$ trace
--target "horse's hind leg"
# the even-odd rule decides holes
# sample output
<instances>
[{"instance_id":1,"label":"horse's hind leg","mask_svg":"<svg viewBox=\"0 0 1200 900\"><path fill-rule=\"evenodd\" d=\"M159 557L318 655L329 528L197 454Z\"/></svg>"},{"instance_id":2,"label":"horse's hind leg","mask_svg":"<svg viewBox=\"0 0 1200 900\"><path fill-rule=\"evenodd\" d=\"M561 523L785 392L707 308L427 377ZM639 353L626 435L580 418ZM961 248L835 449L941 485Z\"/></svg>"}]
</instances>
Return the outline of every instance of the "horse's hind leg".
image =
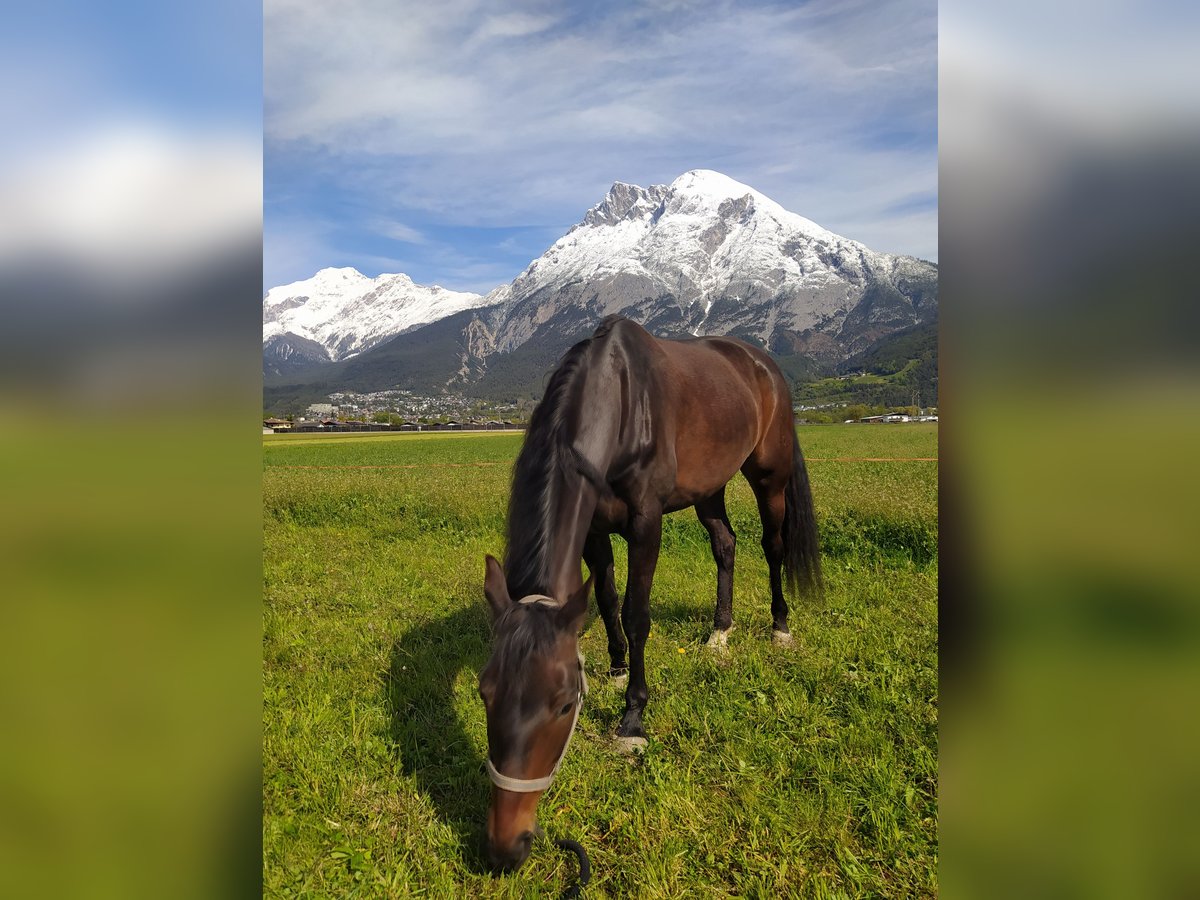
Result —
<instances>
[{"instance_id":1,"label":"horse's hind leg","mask_svg":"<svg viewBox=\"0 0 1200 900\"><path fill-rule=\"evenodd\" d=\"M787 623L789 610L783 590L782 572L785 549L783 532L786 509L785 494L783 490L772 491L761 490L755 485L755 492L763 528L762 545L768 566L772 601L773 639L778 644L790 644L792 639Z\"/></svg>"},{"instance_id":2,"label":"horse's hind leg","mask_svg":"<svg viewBox=\"0 0 1200 900\"><path fill-rule=\"evenodd\" d=\"M732 595L736 542L736 536L730 524L725 506L724 491L723 487L719 492L695 505L698 518L709 534L713 557L717 567L717 599L714 620L714 631L708 642L708 646L721 650L726 646L728 633L732 628Z\"/></svg>"},{"instance_id":3,"label":"horse's hind leg","mask_svg":"<svg viewBox=\"0 0 1200 900\"><path fill-rule=\"evenodd\" d=\"M610 675L619 676L627 674L626 653L627 647L620 618L619 601L615 583L613 553L610 536L605 534L589 534L585 542L583 553L586 564L594 579L597 604L606 630L610 660Z\"/></svg>"}]
</instances>

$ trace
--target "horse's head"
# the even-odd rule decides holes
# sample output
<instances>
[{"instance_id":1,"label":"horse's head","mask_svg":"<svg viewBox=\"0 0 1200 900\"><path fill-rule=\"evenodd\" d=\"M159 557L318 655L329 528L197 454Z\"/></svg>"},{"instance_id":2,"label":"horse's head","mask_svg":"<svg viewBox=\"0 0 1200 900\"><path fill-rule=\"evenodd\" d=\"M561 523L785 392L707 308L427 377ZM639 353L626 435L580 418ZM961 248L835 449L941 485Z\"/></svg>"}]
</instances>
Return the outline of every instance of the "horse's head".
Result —
<instances>
[{"instance_id":1,"label":"horse's head","mask_svg":"<svg viewBox=\"0 0 1200 900\"><path fill-rule=\"evenodd\" d=\"M528 857L536 825L536 807L541 795L549 786L566 751L586 686L577 637L587 610L591 579L564 601L538 595L513 600L509 595L505 577L497 560L487 556L484 592L493 613L493 647L491 657L480 675L479 691L486 707L488 740L488 770L494 786L487 822L488 856L494 867L514 870Z\"/></svg>"}]
</instances>

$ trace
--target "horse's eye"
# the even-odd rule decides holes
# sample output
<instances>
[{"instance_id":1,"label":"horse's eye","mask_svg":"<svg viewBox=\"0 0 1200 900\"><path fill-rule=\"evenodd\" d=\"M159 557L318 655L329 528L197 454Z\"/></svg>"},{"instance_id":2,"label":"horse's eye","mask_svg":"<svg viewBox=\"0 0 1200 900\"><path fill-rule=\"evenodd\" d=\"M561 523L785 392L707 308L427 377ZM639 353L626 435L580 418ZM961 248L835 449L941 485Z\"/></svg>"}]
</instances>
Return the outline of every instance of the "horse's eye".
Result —
<instances>
[{"instance_id":1,"label":"horse's eye","mask_svg":"<svg viewBox=\"0 0 1200 900\"><path fill-rule=\"evenodd\" d=\"M560 709L559 714L564 715L568 714L572 710L573 703L569 702Z\"/></svg>"}]
</instances>

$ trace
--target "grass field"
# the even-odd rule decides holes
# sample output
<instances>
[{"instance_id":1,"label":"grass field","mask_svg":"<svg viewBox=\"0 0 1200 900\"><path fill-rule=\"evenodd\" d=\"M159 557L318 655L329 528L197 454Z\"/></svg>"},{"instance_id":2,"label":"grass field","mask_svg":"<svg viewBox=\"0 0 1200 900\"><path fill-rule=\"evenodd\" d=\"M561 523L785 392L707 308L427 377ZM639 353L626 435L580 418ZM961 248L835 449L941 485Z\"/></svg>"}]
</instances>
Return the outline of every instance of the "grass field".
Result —
<instances>
[{"instance_id":1,"label":"grass field","mask_svg":"<svg viewBox=\"0 0 1200 900\"><path fill-rule=\"evenodd\" d=\"M851 462L846 457L936 457L936 425L818 426L802 429L823 541L827 594L823 604L793 604L791 649L771 645L769 595L752 495L740 476L731 484L728 508L738 538L733 633L727 655L706 649L715 598L715 570L704 531L689 510L668 517L651 602L653 626L647 647L649 748L640 759L623 758L611 746L624 695L601 674L608 666L603 626L593 613L581 639L591 685L568 757L539 809L546 836L578 839L589 852L594 872L584 897L911 897L937 894L937 476L933 461ZM521 443L519 434L264 437L264 891L269 896L555 897L573 878L576 862L543 839L517 874L496 878L485 872L480 847L490 787L483 769L487 733L475 679L488 654L488 620L481 591L484 553L501 554L510 465ZM624 578L624 544L616 539L618 582Z\"/></svg>"}]
</instances>

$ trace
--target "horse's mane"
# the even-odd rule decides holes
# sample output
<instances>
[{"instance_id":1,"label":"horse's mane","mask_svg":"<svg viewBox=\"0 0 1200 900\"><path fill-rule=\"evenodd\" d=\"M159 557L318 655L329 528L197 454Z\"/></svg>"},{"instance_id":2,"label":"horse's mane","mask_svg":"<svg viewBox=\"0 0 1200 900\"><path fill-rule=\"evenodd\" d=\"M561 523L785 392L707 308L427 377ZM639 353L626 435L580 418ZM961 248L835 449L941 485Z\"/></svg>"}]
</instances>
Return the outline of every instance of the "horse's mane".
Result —
<instances>
[{"instance_id":1,"label":"horse's mane","mask_svg":"<svg viewBox=\"0 0 1200 900\"><path fill-rule=\"evenodd\" d=\"M594 482L598 480L596 471L572 448L571 417L576 410L577 383L590 343L608 333L616 319L610 316L591 337L577 343L568 350L551 376L543 398L533 412L523 445L514 467L507 523L507 544L504 569L509 590L514 599L533 593L541 593L550 589L550 545L559 490L564 483L573 483L581 475Z\"/></svg>"}]
</instances>

